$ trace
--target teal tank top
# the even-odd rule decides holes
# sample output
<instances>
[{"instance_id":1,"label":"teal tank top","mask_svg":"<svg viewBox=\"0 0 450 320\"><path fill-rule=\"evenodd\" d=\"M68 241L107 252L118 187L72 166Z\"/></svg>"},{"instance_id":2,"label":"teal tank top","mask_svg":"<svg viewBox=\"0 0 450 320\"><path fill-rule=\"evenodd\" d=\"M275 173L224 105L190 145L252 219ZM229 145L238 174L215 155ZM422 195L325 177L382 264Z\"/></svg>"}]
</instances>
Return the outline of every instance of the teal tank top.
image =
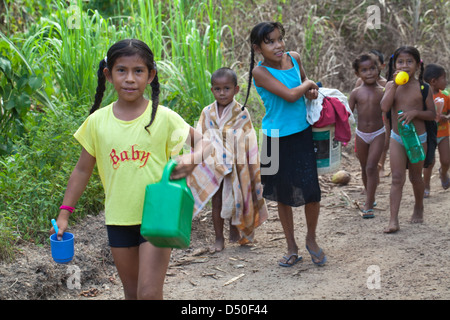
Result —
<instances>
[{"instance_id":1,"label":"teal tank top","mask_svg":"<svg viewBox=\"0 0 450 320\"><path fill-rule=\"evenodd\" d=\"M291 135L302 131L309 127L309 124L306 119L306 105L303 97L292 103L285 100L262 87L258 87L254 82L257 91L263 101L266 111L265 115L262 121L262 129L265 130L264 134L273 137L281 137ZM300 69L296 60L287 52L293 63L294 67L287 70L280 70L263 66L277 79L290 89L301 85ZM261 61L257 65L262 66ZM270 130L279 130L274 132Z\"/></svg>"}]
</instances>

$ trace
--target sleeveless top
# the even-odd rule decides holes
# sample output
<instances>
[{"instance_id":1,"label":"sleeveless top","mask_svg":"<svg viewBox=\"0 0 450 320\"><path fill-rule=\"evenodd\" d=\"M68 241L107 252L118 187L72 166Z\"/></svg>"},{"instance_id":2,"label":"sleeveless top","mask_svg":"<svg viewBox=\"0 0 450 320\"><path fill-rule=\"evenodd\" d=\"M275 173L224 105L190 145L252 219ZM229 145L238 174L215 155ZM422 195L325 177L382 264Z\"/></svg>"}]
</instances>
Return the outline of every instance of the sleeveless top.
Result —
<instances>
[{"instance_id":1,"label":"sleeveless top","mask_svg":"<svg viewBox=\"0 0 450 320\"><path fill-rule=\"evenodd\" d=\"M266 113L262 121L262 128L267 136L276 137L281 137L291 135L302 131L310 126L306 119L306 105L303 97L292 103L285 100L262 87L257 87L254 81L256 89L262 100L266 109ZM294 67L287 70L281 70L263 66L277 79L290 89L301 85L300 69L296 59L291 56L288 51L288 56L291 57ZM257 66L262 66L261 60Z\"/></svg>"}]
</instances>

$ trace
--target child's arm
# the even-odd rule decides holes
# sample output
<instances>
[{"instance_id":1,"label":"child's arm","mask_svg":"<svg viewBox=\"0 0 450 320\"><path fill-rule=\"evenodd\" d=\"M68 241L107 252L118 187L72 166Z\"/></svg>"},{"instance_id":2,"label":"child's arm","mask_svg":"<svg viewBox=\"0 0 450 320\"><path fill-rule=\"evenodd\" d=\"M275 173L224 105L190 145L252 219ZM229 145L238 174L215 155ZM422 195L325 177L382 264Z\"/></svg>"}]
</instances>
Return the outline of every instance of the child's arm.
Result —
<instances>
[{"instance_id":1,"label":"child's arm","mask_svg":"<svg viewBox=\"0 0 450 320\"><path fill-rule=\"evenodd\" d=\"M350 108L353 113L356 106L356 93L357 89L353 89L351 93L348 101L349 105Z\"/></svg>"},{"instance_id":2,"label":"child's arm","mask_svg":"<svg viewBox=\"0 0 450 320\"><path fill-rule=\"evenodd\" d=\"M405 121L405 125L409 123L415 118L425 121L425 120L432 121L436 119L436 111L432 95L431 90L429 90L428 95L425 102L426 106L426 110L420 109L421 110L416 110L404 111L403 115L402 115L397 119L400 121Z\"/></svg>"},{"instance_id":3,"label":"child's arm","mask_svg":"<svg viewBox=\"0 0 450 320\"><path fill-rule=\"evenodd\" d=\"M253 69L252 74L256 85L262 87L289 102L295 102L311 89L319 89L316 83L310 80L306 79L300 86L290 89L288 88L271 74L266 68L262 67L257 67Z\"/></svg>"},{"instance_id":4,"label":"child's arm","mask_svg":"<svg viewBox=\"0 0 450 320\"><path fill-rule=\"evenodd\" d=\"M307 77L302 64L301 62L300 55L296 52L291 52L290 54L295 58L299 66L301 78L301 82L310 81ZM318 88L314 87L305 92L305 97L310 100L313 100L318 98Z\"/></svg>"},{"instance_id":5,"label":"child's arm","mask_svg":"<svg viewBox=\"0 0 450 320\"><path fill-rule=\"evenodd\" d=\"M84 191L92 174L96 162L96 158L92 156L83 148L79 159L69 179L67 187L65 193L62 205L72 207L74 207ZM67 228L69 218L71 213L63 208L60 212L56 222L59 230L58 234L58 238L62 238L63 234ZM53 227L50 232L54 232Z\"/></svg>"},{"instance_id":6,"label":"child's arm","mask_svg":"<svg viewBox=\"0 0 450 320\"><path fill-rule=\"evenodd\" d=\"M444 123L450 121L450 98L436 98L434 101L437 108L438 104L438 103L442 103L441 108L440 107L441 112L437 115L437 121L440 122ZM437 103L436 99L442 99L442 101L438 102Z\"/></svg>"},{"instance_id":7,"label":"child's arm","mask_svg":"<svg viewBox=\"0 0 450 320\"><path fill-rule=\"evenodd\" d=\"M430 89L428 92L428 95L425 102L426 106L426 110L421 113L421 119L426 120L435 120L436 118L436 109L434 103L433 96L431 88Z\"/></svg>"},{"instance_id":8,"label":"child's arm","mask_svg":"<svg viewBox=\"0 0 450 320\"><path fill-rule=\"evenodd\" d=\"M442 114L438 116L437 121L440 122L446 122L450 121L450 114L448 115L446 115Z\"/></svg>"},{"instance_id":9,"label":"child's arm","mask_svg":"<svg viewBox=\"0 0 450 320\"><path fill-rule=\"evenodd\" d=\"M382 99L381 100L381 106L382 112L386 113L389 112L393 105L395 96L396 90L398 86L394 81L390 81L386 84L385 91L385 92Z\"/></svg>"},{"instance_id":10,"label":"child's arm","mask_svg":"<svg viewBox=\"0 0 450 320\"><path fill-rule=\"evenodd\" d=\"M179 179L188 176L193 171L195 167L203 161L211 154L212 150L212 145L209 139L204 138L204 137L200 132L195 129L191 127L189 135L185 143L192 147L193 151L191 154L187 154L182 156L178 159L178 164L173 170L171 175L171 179Z\"/></svg>"}]
</instances>

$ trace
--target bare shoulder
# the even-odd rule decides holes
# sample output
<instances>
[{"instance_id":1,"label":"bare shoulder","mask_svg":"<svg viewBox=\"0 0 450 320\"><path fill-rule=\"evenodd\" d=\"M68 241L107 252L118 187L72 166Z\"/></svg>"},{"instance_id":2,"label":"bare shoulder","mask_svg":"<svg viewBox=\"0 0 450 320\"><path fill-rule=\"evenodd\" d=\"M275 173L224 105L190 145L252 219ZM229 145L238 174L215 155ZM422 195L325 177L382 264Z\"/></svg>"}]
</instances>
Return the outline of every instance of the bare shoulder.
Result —
<instances>
[{"instance_id":1,"label":"bare shoulder","mask_svg":"<svg viewBox=\"0 0 450 320\"><path fill-rule=\"evenodd\" d=\"M350 97L356 98L361 91L361 87L357 87L353 89L350 94Z\"/></svg>"},{"instance_id":2,"label":"bare shoulder","mask_svg":"<svg viewBox=\"0 0 450 320\"><path fill-rule=\"evenodd\" d=\"M252 71L252 75L256 86L260 87L262 86L264 87L267 82L273 80L273 76L272 75L266 68L261 66L256 66Z\"/></svg>"},{"instance_id":3,"label":"bare shoulder","mask_svg":"<svg viewBox=\"0 0 450 320\"><path fill-rule=\"evenodd\" d=\"M272 77L272 74L268 71L266 67L262 66L257 66L253 68L252 73L253 78L257 79L262 77L266 77L268 76Z\"/></svg>"},{"instance_id":4,"label":"bare shoulder","mask_svg":"<svg viewBox=\"0 0 450 320\"><path fill-rule=\"evenodd\" d=\"M388 81L387 80L387 79L381 76L380 76L379 80L376 82L378 82L380 86L385 87Z\"/></svg>"},{"instance_id":5,"label":"bare shoulder","mask_svg":"<svg viewBox=\"0 0 450 320\"><path fill-rule=\"evenodd\" d=\"M301 64L301 58L299 53L295 51L289 51L289 54L295 59L296 59L299 64Z\"/></svg>"},{"instance_id":6,"label":"bare shoulder","mask_svg":"<svg viewBox=\"0 0 450 320\"><path fill-rule=\"evenodd\" d=\"M253 75L255 73L262 72L260 71L266 69L262 66L258 65L256 66L252 69L252 71Z\"/></svg>"},{"instance_id":7,"label":"bare shoulder","mask_svg":"<svg viewBox=\"0 0 450 320\"><path fill-rule=\"evenodd\" d=\"M354 89L350 92L350 93L348 101L350 107L352 111L353 111L355 107L356 109L358 92L359 87Z\"/></svg>"},{"instance_id":8,"label":"bare shoulder","mask_svg":"<svg viewBox=\"0 0 450 320\"><path fill-rule=\"evenodd\" d=\"M289 54L293 57L299 60L300 60L300 54L298 52L294 51L289 51Z\"/></svg>"},{"instance_id":9,"label":"bare shoulder","mask_svg":"<svg viewBox=\"0 0 450 320\"><path fill-rule=\"evenodd\" d=\"M262 66L257 66L253 68L252 72L252 76L256 79L260 77L265 75L270 74L266 68Z\"/></svg>"},{"instance_id":10,"label":"bare shoulder","mask_svg":"<svg viewBox=\"0 0 450 320\"><path fill-rule=\"evenodd\" d=\"M385 87L384 87L380 85L379 85L375 87L374 90L375 95L381 99L384 94L385 90Z\"/></svg>"},{"instance_id":11,"label":"bare shoulder","mask_svg":"<svg viewBox=\"0 0 450 320\"><path fill-rule=\"evenodd\" d=\"M385 89L387 90L392 88L394 84L394 81L391 80L391 81L386 82Z\"/></svg>"}]
</instances>

